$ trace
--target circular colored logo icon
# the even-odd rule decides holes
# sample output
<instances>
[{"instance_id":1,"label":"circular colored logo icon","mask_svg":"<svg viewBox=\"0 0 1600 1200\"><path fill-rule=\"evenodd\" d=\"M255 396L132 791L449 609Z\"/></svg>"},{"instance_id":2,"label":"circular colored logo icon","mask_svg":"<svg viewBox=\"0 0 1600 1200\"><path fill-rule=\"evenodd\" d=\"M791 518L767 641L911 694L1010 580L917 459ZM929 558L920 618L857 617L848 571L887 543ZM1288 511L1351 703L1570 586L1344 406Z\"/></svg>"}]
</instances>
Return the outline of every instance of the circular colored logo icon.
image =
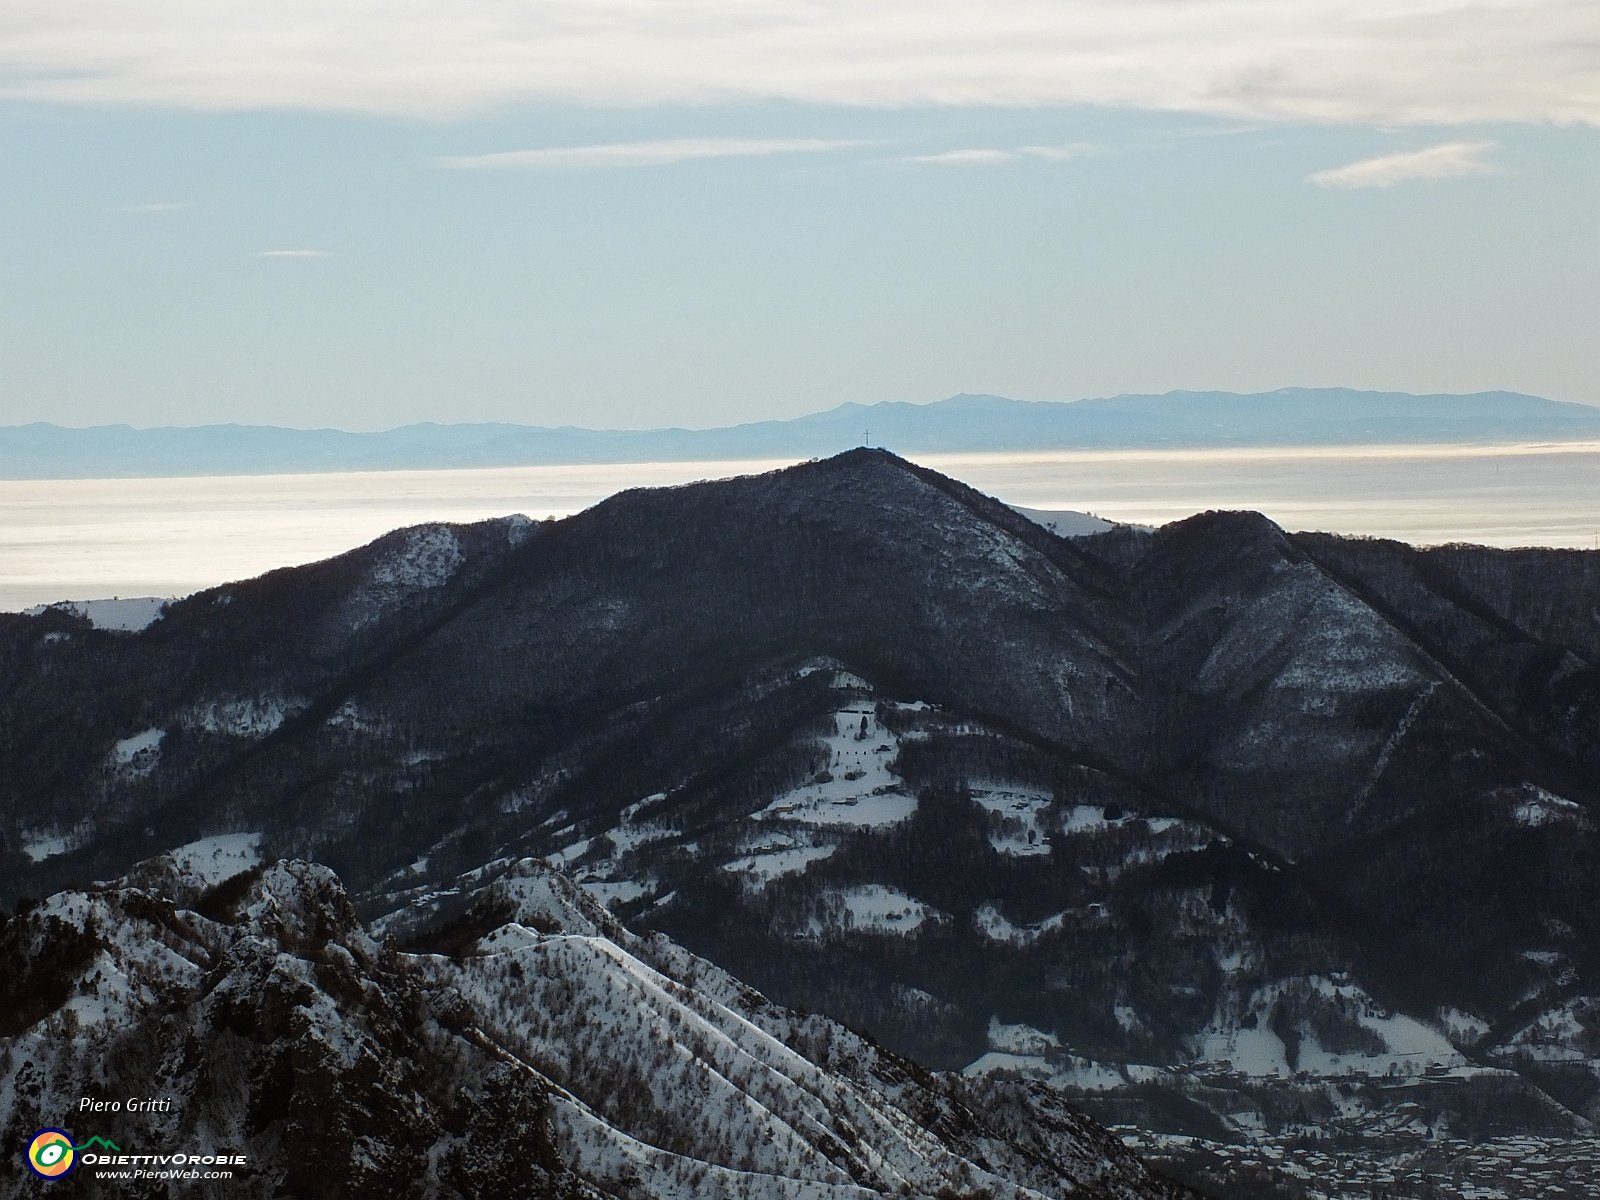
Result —
<instances>
[{"instance_id":1,"label":"circular colored logo icon","mask_svg":"<svg viewBox=\"0 0 1600 1200\"><path fill-rule=\"evenodd\" d=\"M72 1139L65 1131L51 1128L38 1131L30 1143L27 1154L29 1166L39 1176L51 1179L60 1178L71 1172L76 1161Z\"/></svg>"}]
</instances>

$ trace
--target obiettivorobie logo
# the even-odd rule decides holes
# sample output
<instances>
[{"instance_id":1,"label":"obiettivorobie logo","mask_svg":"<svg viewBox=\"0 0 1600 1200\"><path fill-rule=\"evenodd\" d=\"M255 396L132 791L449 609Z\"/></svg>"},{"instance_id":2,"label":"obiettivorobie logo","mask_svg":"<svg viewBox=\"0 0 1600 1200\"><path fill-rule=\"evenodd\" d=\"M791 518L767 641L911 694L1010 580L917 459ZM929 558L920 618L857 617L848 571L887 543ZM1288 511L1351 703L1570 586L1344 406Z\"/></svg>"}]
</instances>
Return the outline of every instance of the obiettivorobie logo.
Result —
<instances>
[{"instance_id":1,"label":"obiettivorobie logo","mask_svg":"<svg viewBox=\"0 0 1600 1200\"><path fill-rule=\"evenodd\" d=\"M66 1130L48 1127L37 1132L30 1141L26 1156L29 1167L39 1177L52 1180L68 1176L80 1163L92 1168L133 1167L137 1170L112 1172L112 1178L152 1179L173 1178L225 1179L233 1176L232 1170L198 1171L202 1167L241 1167L246 1165L248 1156L228 1154L126 1154L117 1143L96 1135L77 1145Z\"/></svg>"},{"instance_id":2,"label":"obiettivorobie logo","mask_svg":"<svg viewBox=\"0 0 1600 1200\"><path fill-rule=\"evenodd\" d=\"M78 1152L100 1147L120 1153L120 1146L96 1135L81 1145L75 1145L67 1131L50 1127L36 1133L28 1146L27 1161L34 1173L45 1179L58 1179L70 1173L77 1164Z\"/></svg>"}]
</instances>

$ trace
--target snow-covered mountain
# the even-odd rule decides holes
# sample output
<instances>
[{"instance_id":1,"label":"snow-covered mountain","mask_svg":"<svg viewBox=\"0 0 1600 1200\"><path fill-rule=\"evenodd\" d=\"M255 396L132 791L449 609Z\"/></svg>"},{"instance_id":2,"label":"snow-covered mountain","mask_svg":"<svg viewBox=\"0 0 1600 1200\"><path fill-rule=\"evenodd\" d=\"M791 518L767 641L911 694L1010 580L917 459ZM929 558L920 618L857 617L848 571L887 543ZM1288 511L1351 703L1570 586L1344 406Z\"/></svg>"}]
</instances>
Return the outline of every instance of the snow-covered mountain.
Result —
<instances>
[{"instance_id":1,"label":"snow-covered mountain","mask_svg":"<svg viewBox=\"0 0 1600 1200\"><path fill-rule=\"evenodd\" d=\"M26 615L36 616L51 608L60 609L85 618L96 628L128 632L137 632L147 627L160 616L162 610L171 599L154 597L124 598L119 597L87 600L65 600L53 604L33 606L25 610Z\"/></svg>"},{"instance_id":2,"label":"snow-covered mountain","mask_svg":"<svg viewBox=\"0 0 1600 1200\"><path fill-rule=\"evenodd\" d=\"M363 470L573 463L790 459L833 454L866 441L908 454L1053 450L1092 447L1147 448L1502 441L1600 438L1600 408L1507 392L1441 395L1286 387L1260 394L1186 391L1061 402L1020 401L998 396L961 394L933 403L848 404L799 417L710 429L601 430L497 424L416 424L378 433L230 425L137 429L124 425L74 429L45 424L0 427L0 478L74 478Z\"/></svg>"},{"instance_id":3,"label":"snow-covered mountain","mask_svg":"<svg viewBox=\"0 0 1600 1200\"><path fill-rule=\"evenodd\" d=\"M1094 515L1073 510L1044 510L1012 505L1015 511L1061 537L1077 537L1107 532L1118 524Z\"/></svg>"},{"instance_id":4,"label":"snow-covered mountain","mask_svg":"<svg viewBox=\"0 0 1600 1200\"><path fill-rule=\"evenodd\" d=\"M859 451L769 475L619 496L570 520L406 529L340 558L209 591L171 605L142 633L103 631L70 611L0 617L0 888L9 900L81 887L174 848L221 871L248 851L329 863L378 933L406 938L466 917L490 876L528 857L554 863L638 933L657 931L783 1004L839 1019L927 1067L1061 1087L1107 1122L1213 1141L1413 1134L1435 1145L1505 1136L1585 1137L1600 1114L1600 620L1600 554L1572 551L1499 551L1288 534L1254 513L1209 513L1163 528L1063 537L954 481L881 452Z\"/></svg>"},{"instance_id":5,"label":"snow-covered mountain","mask_svg":"<svg viewBox=\"0 0 1600 1200\"><path fill-rule=\"evenodd\" d=\"M1044 1088L932 1075L825 1019L791 1013L661 937L637 938L557 872L530 859L485 870L472 906L449 927L411 933L432 952L399 950L364 929L338 880L328 869L290 860L255 865L221 879L214 846L206 853L159 857L114 883L56 895L0 924L9 969L0 983L0 1137L20 1147L40 1128L65 1127L81 1147L101 1138L119 1153L243 1156L225 1187L237 1196L431 1196L801 1200L863 1200L875 1196L980 1196L1008 1200L1077 1196L1154 1200L1188 1194L1153 1175L1119 1142ZM85 1157L82 1173L111 1188L109 1169Z\"/></svg>"}]
</instances>

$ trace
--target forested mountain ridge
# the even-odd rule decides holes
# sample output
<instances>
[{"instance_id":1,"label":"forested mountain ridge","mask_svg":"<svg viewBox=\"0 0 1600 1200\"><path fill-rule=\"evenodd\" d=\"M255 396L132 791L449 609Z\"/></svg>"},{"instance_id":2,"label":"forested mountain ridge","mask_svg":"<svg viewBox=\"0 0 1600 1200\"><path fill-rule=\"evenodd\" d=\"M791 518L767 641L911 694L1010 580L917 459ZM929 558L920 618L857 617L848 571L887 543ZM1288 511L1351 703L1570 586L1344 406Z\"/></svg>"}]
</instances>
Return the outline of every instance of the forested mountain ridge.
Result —
<instances>
[{"instance_id":1,"label":"forested mountain ridge","mask_svg":"<svg viewBox=\"0 0 1600 1200\"><path fill-rule=\"evenodd\" d=\"M254 834L265 852L328 862L378 929L398 937L451 919L493 875L529 855L557 862L636 929L658 928L781 1001L837 1016L930 1065L1052 1080L1112 1117L1206 1132L1321 1125L1400 1104L1381 1080L1416 1077L1440 1131L1581 1130L1600 1113L1600 930L1591 900L1599 884L1600 554L1435 547L1287 533L1254 513L1209 513L1160 529L1061 539L970 488L880 451L856 451L768 475L618 496L572 519L407 529L340 558L191 596L139 635L94 630L65 612L0 619L3 870L13 898L121 874L135 859L218 834Z\"/></svg>"}]
</instances>

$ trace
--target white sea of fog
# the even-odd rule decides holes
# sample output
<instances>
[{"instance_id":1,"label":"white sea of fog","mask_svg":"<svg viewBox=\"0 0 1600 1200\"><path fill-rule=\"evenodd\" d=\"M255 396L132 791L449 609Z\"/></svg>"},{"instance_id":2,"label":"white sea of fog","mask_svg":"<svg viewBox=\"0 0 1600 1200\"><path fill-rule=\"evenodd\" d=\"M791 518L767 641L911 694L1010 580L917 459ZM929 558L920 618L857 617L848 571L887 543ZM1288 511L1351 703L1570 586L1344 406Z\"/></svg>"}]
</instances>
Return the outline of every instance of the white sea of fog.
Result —
<instances>
[{"instance_id":1,"label":"white sea of fog","mask_svg":"<svg viewBox=\"0 0 1600 1200\"><path fill-rule=\"evenodd\" d=\"M65 599L183 595L209 586L335 555L400 526L432 521L467 521L519 512L537 518L569 515L629 487L669 485L768 470L785 463L751 461L155 479L0 481L0 612ZM1403 446L1167 451L1106 451L918 456L920 461L1008 502L1032 508L1088 511L1113 520L1158 525L1209 509L1256 509L1286 528L1390 537L1421 544L1461 541L1500 546L1600 547L1600 442L1511 446Z\"/></svg>"}]
</instances>

